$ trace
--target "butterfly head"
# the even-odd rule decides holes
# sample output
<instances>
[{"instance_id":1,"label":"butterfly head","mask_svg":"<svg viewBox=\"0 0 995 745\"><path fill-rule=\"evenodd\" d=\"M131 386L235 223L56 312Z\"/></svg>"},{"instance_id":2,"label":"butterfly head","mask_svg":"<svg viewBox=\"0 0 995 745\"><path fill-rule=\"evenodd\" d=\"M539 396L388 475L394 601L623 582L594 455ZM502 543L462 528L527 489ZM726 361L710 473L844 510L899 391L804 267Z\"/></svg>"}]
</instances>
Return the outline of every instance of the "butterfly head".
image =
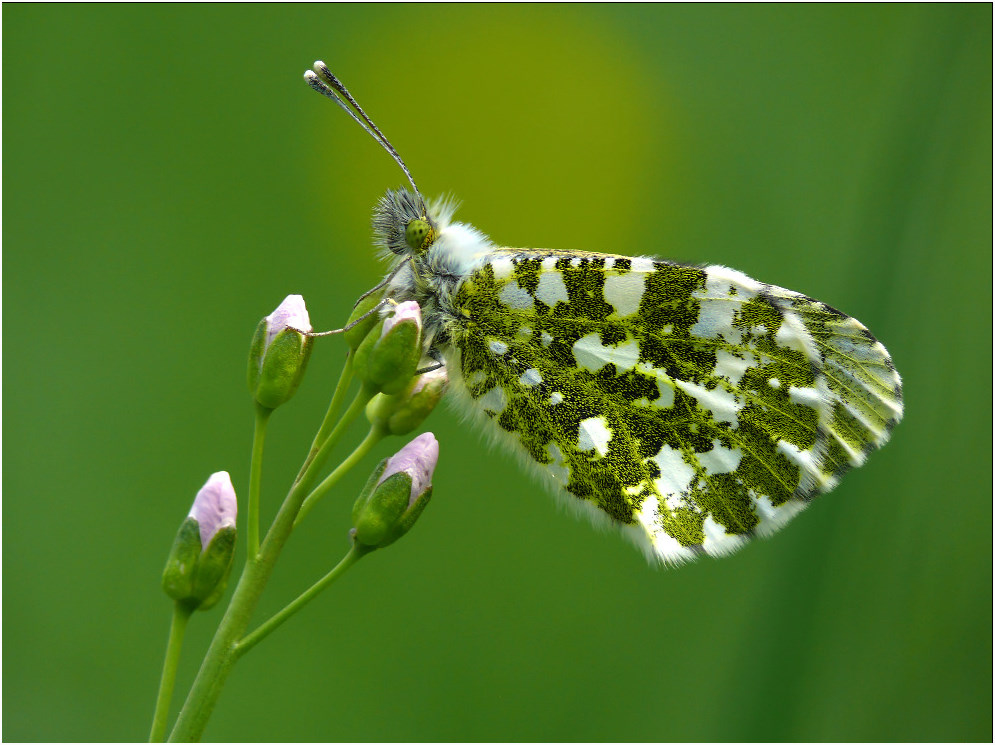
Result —
<instances>
[{"instance_id":1,"label":"butterfly head","mask_svg":"<svg viewBox=\"0 0 995 745\"><path fill-rule=\"evenodd\" d=\"M373 224L376 245L383 250L399 256L411 256L418 257L426 253L439 234L440 225L438 219L424 203L418 195L405 189L387 191L374 209Z\"/></svg>"}]
</instances>

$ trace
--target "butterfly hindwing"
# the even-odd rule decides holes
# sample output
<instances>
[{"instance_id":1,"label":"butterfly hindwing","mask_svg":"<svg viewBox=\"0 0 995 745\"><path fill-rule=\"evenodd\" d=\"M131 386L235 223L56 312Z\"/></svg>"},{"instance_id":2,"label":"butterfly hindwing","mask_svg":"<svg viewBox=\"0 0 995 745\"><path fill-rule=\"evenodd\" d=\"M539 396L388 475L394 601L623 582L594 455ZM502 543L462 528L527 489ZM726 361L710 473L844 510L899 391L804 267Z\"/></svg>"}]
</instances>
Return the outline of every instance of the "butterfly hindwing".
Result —
<instances>
[{"instance_id":1,"label":"butterfly hindwing","mask_svg":"<svg viewBox=\"0 0 995 745\"><path fill-rule=\"evenodd\" d=\"M642 258L550 251L492 249L485 262L458 285L449 306L447 367L468 408L485 421L498 440L520 454L547 483L578 506L621 525L651 556L677 563L703 551L718 555L735 549L755 533L771 533L802 509L812 496L832 488L846 469L861 464L869 451L881 446L902 413L900 380L885 350L859 322L805 296L755 281L738 272L718 266L700 268Z\"/></svg>"}]
</instances>

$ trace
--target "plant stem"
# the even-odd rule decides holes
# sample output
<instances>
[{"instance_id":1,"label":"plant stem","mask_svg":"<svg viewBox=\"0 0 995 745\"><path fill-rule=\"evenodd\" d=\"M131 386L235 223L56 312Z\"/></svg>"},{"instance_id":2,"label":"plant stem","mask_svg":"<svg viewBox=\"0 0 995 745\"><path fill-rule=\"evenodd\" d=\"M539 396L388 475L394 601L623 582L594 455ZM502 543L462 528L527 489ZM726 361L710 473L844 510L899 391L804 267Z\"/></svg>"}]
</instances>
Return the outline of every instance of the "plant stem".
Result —
<instances>
[{"instance_id":1,"label":"plant stem","mask_svg":"<svg viewBox=\"0 0 995 745\"><path fill-rule=\"evenodd\" d=\"M173 729L169 741L192 741L199 740L216 703L235 659L234 650L236 643L244 634L263 589L271 574L277 558L292 531L293 521L315 477L312 471L293 487L281 507L261 546L256 562L246 561L239 581Z\"/></svg>"},{"instance_id":2,"label":"plant stem","mask_svg":"<svg viewBox=\"0 0 995 745\"><path fill-rule=\"evenodd\" d=\"M167 647L151 730L148 742L162 742L165 736L170 704L175 684L175 678L181 651L184 634L192 609L184 603L176 602L173 611Z\"/></svg>"},{"instance_id":3,"label":"plant stem","mask_svg":"<svg viewBox=\"0 0 995 745\"><path fill-rule=\"evenodd\" d=\"M237 658L240 657L270 634L343 574L363 556L373 549L354 543L350 550L337 565L321 579L284 608L243 638L236 646L234 652Z\"/></svg>"},{"instance_id":4,"label":"plant stem","mask_svg":"<svg viewBox=\"0 0 995 745\"><path fill-rule=\"evenodd\" d=\"M353 467L385 436L381 429L372 427L363 442L310 493L303 503L294 523L295 526L300 523L317 502L323 496Z\"/></svg>"},{"instance_id":5,"label":"plant stem","mask_svg":"<svg viewBox=\"0 0 995 745\"><path fill-rule=\"evenodd\" d=\"M255 409L255 423L250 468L247 529L248 539L248 561L252 562L256 560L259 550L260 493L263 456L263 450L267 426L273 410L262 406L257 403Z\"/></svg>"},{"instance_id":6,"label":"plant stem","mask_svg":"<svg viewBox=\"0 0 995 745\"><path fill-rule=\"evenodd\" d=\"M364 409L366 405L376 393L363 387L358 392L347 410L328 435L313 456L309 456L310 462L302 469L295 483L295 487L306 479L311 484L317 474L327 461L333 450L345 432Z\"/></svg>"},{"instance_id":7,"label":"plant stem","mask_svg":"<svg viewBox=\"0 0 995 745\"><path fill-rule=\"evenodd\" d=\"M238 641L244 635L265 585L272 573L276 561L293 529L295 519L307 495L311 492L318 473L343 433L364 408L375 393L364 387L359 392L351 405L291 488L261 545L255 561L247 560L228 606L207 652L170 736L170 741L194 741L200 739L237 656L235 652Z\"/></svg>"},{"instance_id":8,"label":"plant stem","mask_svg":"<svg viewBox=\"0 0 995 745\"><path fill-rule=\"evenodd\" d=\"M323 421L314 439L308 455L298 474L297 479L300 479L314 458L321 446L328 437L336 418L338 415L352 379L352 372L353 352L350 351L347 356L334 392Z\"/></svg>"}]
</instances>

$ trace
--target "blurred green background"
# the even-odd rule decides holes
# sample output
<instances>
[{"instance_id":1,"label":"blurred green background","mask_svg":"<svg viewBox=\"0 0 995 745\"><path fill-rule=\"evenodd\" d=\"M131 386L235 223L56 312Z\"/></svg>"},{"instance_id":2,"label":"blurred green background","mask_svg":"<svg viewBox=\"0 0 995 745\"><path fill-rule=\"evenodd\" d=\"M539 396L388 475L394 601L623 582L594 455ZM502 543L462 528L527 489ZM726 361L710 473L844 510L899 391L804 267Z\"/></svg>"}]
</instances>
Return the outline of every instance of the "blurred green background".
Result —
<instances>
[{"instance_id":1,"label":"blurred green background","mask_svg":"<svg viewBox=\"0 0 995 745\"><path fill-rule=\"evenodd\" d=\"M207 731L213 740L990 740L992 736L991 314L992 7L982 6L127 6L7 5L3 14L3 353L3 737L8 740L136 740L147 736L170 615L158 581L169 544L197 489L213 470L228 469L245 497L252 414L244 383L245 356L255 324L290 292L304 294L316 328L335 327L381 271L369 246L369 211L384 189L403 183L397 167L351 120L305 87L300 74L318 57L345 81L409 163L426 195L452 191L465 204L458 214L503 244L656 254L683 261L729 264L759 279L815 296L862 319L889 348L905 380L907 415L889 445L776 537L722 560L704 560L676 571L652 569L627 543L567 516L502 454L491 452L446 409L428 420L443 447L433 503L409 538L368 559L237 665ZM340 364L341 341L319 343L301 391L271 424L264 482L265 517L272 515L319 422ZM325 571L347 548L348 511L365 467L314 512L288 545L256 617L261 621ZM179 674L176 711L221 612L194 617Z\"/></svg>"}]
</instances>

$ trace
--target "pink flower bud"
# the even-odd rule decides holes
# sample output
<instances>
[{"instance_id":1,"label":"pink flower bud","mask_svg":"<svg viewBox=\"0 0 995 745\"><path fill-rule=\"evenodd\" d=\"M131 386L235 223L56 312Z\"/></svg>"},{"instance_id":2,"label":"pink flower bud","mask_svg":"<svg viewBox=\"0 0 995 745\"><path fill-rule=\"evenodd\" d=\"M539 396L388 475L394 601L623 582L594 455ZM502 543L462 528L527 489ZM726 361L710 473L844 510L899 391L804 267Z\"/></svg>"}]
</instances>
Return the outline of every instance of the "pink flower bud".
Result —
<instances>
[{"instance_id":1,"label":"pink flower bud","mask_svg":"<svg viewBox=\"0 0 995 745\"><path fill-rule=\"evenodd\" d=\"M222 471L212 474L203 487L199 490L188 516L197 521L200 530L201 550L206 550L214 536L223 528L236 526L237 498L228 472Z\"/></svg>"},{"instance_id":2,"label":"pink flower bud","mask_svg":"<svg viewBox=\"0 0 995 745\"><path fill-rule=\"evenodd\" d=\"M312 331L308 313L303 297L299 295L288 295L277 308L265 318L267 332L264 347L264 352L270 345L277 334L288 327L304 332Z\"/></svg>"},{"instance_id":3,"label":"pink flower bud","mask_svg":"<svg viewBox=\"0 0 995 745\"><path fill-rule=\"evenodd\" d=\"M382 329L381 338L384 338L395 325L405 321L415 321L420 332L422 325L422 319L420 307L418 303L414 301L406 301L395 306L393 314L385 318Z\"/></svg>"},{"instance_id":4,"label":"pink flower bud","mask_svg":"<svg viewBox=\"0 0 995 745\"><path fill-rule=\"evenodd\" d=\"M405 388L415 373L422 354L422 321L420 308L415 301L407 301L394 306L391 314L382 321L380 334L369 333L357 348L353 368L356 376L373 391L393 395Z\"/></svg>"},{"instance_id":5,"label":"pink flower bud","mask_svg":"<svg viewBox=\"0 0 995 745\"><path fill-rule=\"evenodd\" d=\"M409 505L413 504L431 485L432 476L438 460L439 452L439 445L433 433L428 432L420 435L412 440L393 456L388 459L387 464L376 485L378 485L394 474L404 472L411 478L411 487Z\"/></svg>"},{"instance_id":6,"label":"pink flower bud","mask_svg":"<svg viewBox=\"0 0 995 745\"><path fill-rule=\"evenodd\" d=\"M289 400L294 394L305 372L312 346L312 338L307 335L312 329L304 301L301 295L289 295L272 313L261 320L256 329L250 349L247 380L249 389L258 404L268 409L274 409Z\"/></svg>"}]
</instances>

